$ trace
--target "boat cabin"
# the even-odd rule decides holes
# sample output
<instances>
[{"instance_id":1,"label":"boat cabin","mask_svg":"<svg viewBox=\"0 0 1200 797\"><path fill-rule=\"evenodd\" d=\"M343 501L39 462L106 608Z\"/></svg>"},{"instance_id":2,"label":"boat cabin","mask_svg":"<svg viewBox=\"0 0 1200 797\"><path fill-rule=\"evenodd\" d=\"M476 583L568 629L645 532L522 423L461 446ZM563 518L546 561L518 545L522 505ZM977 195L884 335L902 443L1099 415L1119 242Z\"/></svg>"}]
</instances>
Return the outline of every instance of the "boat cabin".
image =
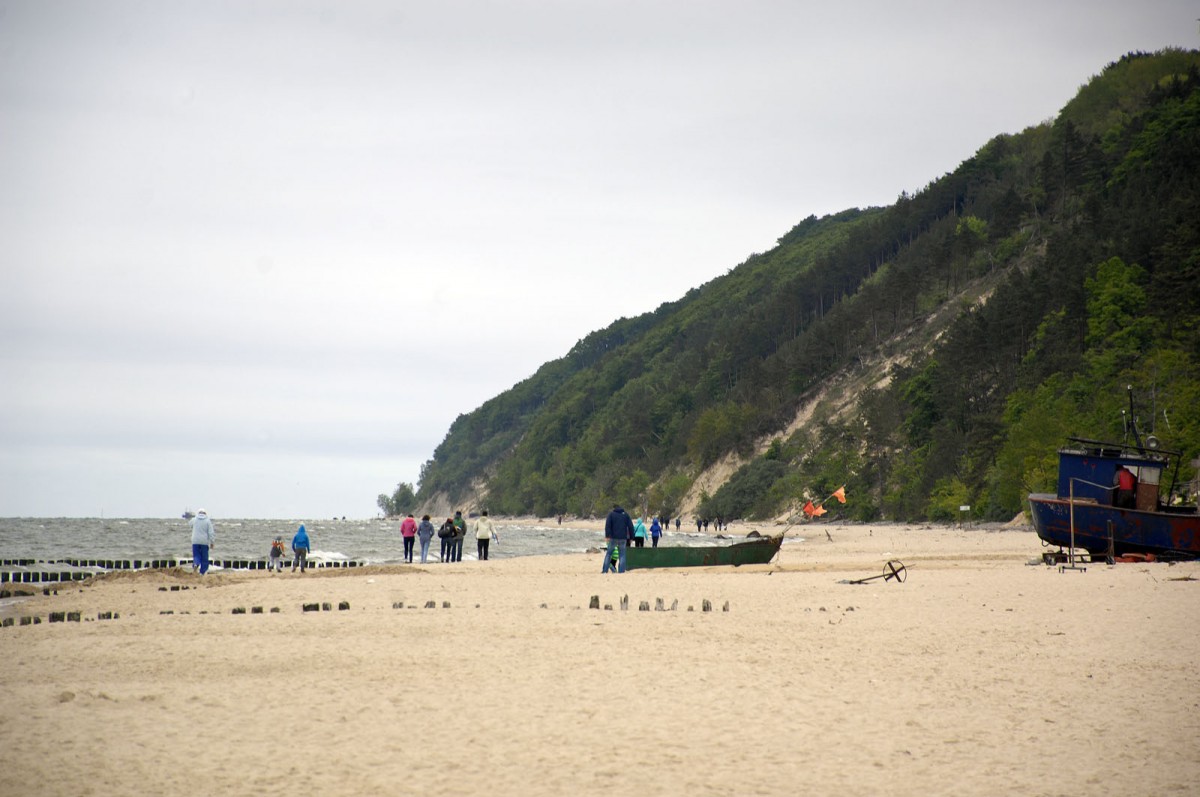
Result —
<instances>
[{"instance_id":1,"label":"boat cabin","mask_svg":"<svg viewBox=\"0 0 1200 797\"><path fill-rule=\"evenodd\" d=\"M1060 498L1069 498L1073 494L1076 501L1089 500L1101 505L1116 506L1118 471L1123 465L1135 477L1134 508L1141 511L1157 511L1162 475L1167 463L1166 457L1150 452L1133 452L1121 446L1080 440L1073 440L1080 445L1060 449L1057 493Z\"/></svg>"}]
</instances>

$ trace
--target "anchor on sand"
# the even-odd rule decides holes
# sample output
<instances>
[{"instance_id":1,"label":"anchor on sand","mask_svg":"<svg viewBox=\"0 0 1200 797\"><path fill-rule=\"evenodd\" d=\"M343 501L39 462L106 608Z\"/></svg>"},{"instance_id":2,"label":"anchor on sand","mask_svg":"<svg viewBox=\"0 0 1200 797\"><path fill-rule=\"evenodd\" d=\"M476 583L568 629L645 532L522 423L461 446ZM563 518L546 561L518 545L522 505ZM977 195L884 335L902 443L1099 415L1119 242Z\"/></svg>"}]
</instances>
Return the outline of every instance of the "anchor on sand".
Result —
<instances>
[{"instance_id":1,"label":"anchor on sand","mask_svg":"<svg viewBox=\"0 0 1200 797\"><path fill-rule=\"evenodd\" d=\"M883 578L885 582L895 579L899 582L904 582L906 579L906 568L904 564L898 560L891 560L886 563L881 574L854 580L843 580L838 583L851 584L863 584L876 579Z\"/></svg>"}]
</instances>

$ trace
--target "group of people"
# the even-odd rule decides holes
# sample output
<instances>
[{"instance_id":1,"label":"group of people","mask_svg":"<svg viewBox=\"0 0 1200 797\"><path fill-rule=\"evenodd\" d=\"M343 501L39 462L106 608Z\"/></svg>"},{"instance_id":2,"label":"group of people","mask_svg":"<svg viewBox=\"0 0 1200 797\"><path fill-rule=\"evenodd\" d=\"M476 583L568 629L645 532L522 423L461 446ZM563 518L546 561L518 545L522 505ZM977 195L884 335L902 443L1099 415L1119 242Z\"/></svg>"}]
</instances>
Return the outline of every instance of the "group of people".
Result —
<instances>
[{"instance_id":1,"label":"group of people","mask_svg":"<svg viewBox=\"0 0 1200 797\"><path fill-rule=\"evenodd\" d=\"M215 547L215 527L205 509L199 509L195 516L191 519L193 571L204 575L209 571L211 550ZM305 526L301 523L291 542L292 556L292 573L299 567L302 574L307 570L307 558L311 545ZM276 536L270 547L267 563L268 571L282 572L283 568L284 545L281 536Z\"/></svg>"},{"instance_id":2,"label":"group of people","mask_svg":"<svg viewBox=\"0 0 1200 797\"><path fill-rule=\"evenodd\" d=\"M301 523L290 544L293 553L291 569L294 573L298 565L302 574L307 570L307 557L311 547L305 526ZM272 543L268 560L268 571L282 572L283 566L284 545L281 536L277 536Z\"/></svg>"},{"instance_id":3,"label":"group of people","mask_svg":"<svg viewBox=\"0 0 1200 797\"><path fill-rule=\"evenodd\" d=\"M412 564L416 541L420 540L420 563L427 564L430 545L436 529L427 513L418 524L410 512L402 521L400 528L404 546L404 562ZM461 512L457 510L453 518L448 518L436 531L441 542L440 561L445 562L461 562L464 543L468 533L468 525ZM488 561L491 541L499 539L493 522L489 516L487 510L483 510L474 524L474 533L477 545L477 556L480 561Z\"/></svg>"},{"instance_id":4,"label":"group of people","mask_svg":"<svg viewBox=\"0 0 1200 797\"><path fill-rule=\"evenodd\" d=\"M645 524L645 517L639 517L634 521L618 503L605 519L605 536L607 544L602 573L607 573L612 569L619 573L624 573L626 568L626 549L631 546L643 547L647 538L651 539L652 547L657 547L664 530L664 524L660 524L658 517L652 517L649 528ZM679 521L676 517L677 529Z\"/></svg>"},{"instance_id":5,"label":"group of people","mask_svg":"<svg viewBox=\"0 0 1200 797\"><path fill-rule=\"evenodd\" d=\"M435 533L441 541L440 561L445 562L461 562L464 542L468 533L468 524L461 511L456 511L453 518L449 518L436 530L428 513L418 523L410 512L402 521L400 526L405 562L413 564L417 540L420 542L420 564L427 564L432 539ZM655 549L671 519L661 524L658 517L652 517L647 527L645 517L638 517L635 522L620 505L614 505L605 522L606 553L602 573L614 569L620 573L625 572L625 549L631 546L643 547L648 538ZM215 544L215 528L205 509L200 509L192 520L193 569L203 575L207 573L210 565L210 553ZM495 525L484 509L474 523L474 533L479 561L488 561L491 541L499 541ZM298 568L304 574L311 545L305 526L301 524L292 539L292 573ZM282 536L277 536L271 544L267 567L268 571L283 572L285 551ZM709 521L697 519L697 528L707 527ZM675 518L676 531L680 525L680 518Z\"/></svg>"}]
</instances>

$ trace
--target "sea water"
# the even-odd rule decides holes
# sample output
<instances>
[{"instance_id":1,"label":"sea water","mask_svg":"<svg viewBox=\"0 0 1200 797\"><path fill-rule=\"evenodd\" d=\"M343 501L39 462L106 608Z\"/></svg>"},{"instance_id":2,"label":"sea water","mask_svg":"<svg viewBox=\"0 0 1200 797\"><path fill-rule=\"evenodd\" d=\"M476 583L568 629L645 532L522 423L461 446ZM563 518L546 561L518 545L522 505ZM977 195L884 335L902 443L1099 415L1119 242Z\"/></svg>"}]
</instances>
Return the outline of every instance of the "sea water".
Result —
<instances>
[{"instance_id":1,"label":"sea water","mask_svg":"<svg viewBox=\"0 0 1200 797\"><path fill-rule=\"evenodd\" d=\"M0 518L0 560L27 559L50 561L69 559L123 559L191 558L191 525L185 519ZM290 542L300 523L304 523L312 548L310 556L316 561L354 560L364 564L385 564L403 562L403 544L398 521L371 520L284 520L212 518L217 533L212 556L219 559L265 559L276 536L282 537L290 556ZM547 525L529 524L499 528L500 540L491 542L489 558L499 558L581 552L604 545L603 532ZM476 545L470 531L464 543L463 558L474 558ZM433 559L440 549L440 541L435 535L430 548Z\"/></svg>"}]
</instances>

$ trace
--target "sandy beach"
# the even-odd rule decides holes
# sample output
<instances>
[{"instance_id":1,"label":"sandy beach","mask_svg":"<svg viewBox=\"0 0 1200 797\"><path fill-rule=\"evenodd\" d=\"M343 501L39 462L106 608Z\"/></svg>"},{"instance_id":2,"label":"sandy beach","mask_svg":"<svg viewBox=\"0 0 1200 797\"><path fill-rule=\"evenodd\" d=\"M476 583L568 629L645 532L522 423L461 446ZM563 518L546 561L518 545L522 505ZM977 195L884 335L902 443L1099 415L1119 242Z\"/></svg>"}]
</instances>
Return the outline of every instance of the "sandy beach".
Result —
<instances>
[{"instance_id":1,"label":"sandy beach","mask_svg":"<svg viewBox=\"0 0 1200 797\"><path fill-rule=\"evenodd\" d=\"M39 616L42 623L0 628L0 795L471 795L834 795L1156 795L1200 793L1200 563L1089 565L1085 573L1029 564L1043 549L1029 530L831 525L795 530L772 565L640 571L602 577L598 554L311 572L307 574L148 572L111 574L4 607L5 616ZM881 573L888 559L906 564L906 582L841 583ZM79 612L80 622L48 622L51 612ZM675 611L638 611L660 599ZM588 608L593 595L612 610Z\"/></svg>"}]
</instances>

